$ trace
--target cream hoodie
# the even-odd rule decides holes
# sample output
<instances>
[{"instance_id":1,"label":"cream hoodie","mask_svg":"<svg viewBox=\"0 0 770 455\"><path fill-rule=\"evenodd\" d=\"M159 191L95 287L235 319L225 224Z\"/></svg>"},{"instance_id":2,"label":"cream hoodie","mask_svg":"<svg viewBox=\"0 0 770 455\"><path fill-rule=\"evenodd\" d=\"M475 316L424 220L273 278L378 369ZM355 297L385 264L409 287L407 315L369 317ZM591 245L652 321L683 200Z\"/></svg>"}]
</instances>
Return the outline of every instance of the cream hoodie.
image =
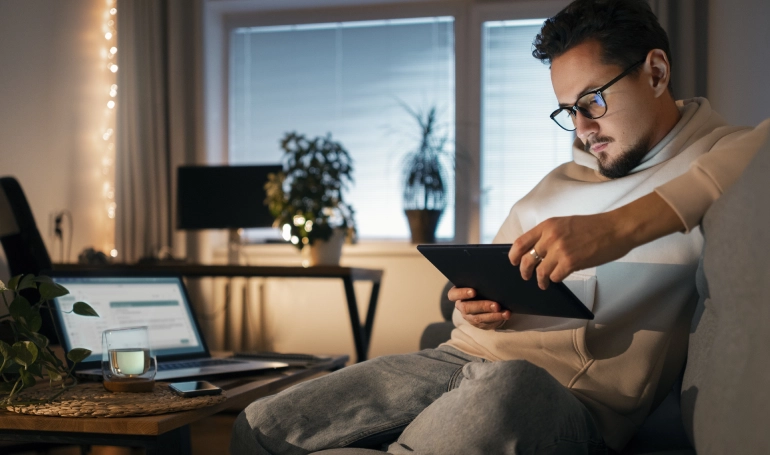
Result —
<instances>
[{"instance_id":1,"label":"cream hoodie","mask_svg":"<svg viewBox=\"0 0 770 455\"><path fill-rule=\"evenodd\" d=\"M557 167L528 194L514 205L495 238L494 243L511 243L522 234L550 217L599 213L617 208L655 191L678 213L687 228L685 233L672 234L634 249L623 258L596 268L573 273L564 283L596 314L593 321L565 319L515 314L500 330L483 330L470 325L455 311L453 321L456 327L448 344L464 352L491 360L524 359L547 370L588 407L600 427L607 444L615 450L621 450L648 414L667 394L684 364L691 316L697 299L694 277L703 242L700 230L694 230L711 203L735 181L770 132L770 119L753 128L728 126L711 108L707 100L700 98L677 103L683 116L672 131L644 157L643 161L625 177L611 180L599 175L596 157L584 151L580 140L573 145L573 161Z\"/></svg>"}]
</instances>

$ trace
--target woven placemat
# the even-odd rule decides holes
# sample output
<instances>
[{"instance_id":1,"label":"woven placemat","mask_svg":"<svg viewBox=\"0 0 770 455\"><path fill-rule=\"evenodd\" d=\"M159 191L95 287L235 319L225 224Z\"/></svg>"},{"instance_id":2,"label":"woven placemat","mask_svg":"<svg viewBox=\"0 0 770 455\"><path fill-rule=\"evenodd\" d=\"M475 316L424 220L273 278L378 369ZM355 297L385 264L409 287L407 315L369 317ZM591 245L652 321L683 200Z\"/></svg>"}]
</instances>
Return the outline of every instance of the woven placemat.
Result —
<instances>
[{"instance_id":1,"label":"woven placemat","mask_svg":"<svg viewBox=\"0 0 770 455\"><path fill-rule=\"evenodd\" d=\"M105 390L101 383L88 383L80 384L66 391L53 402L45 404L14 406L7 407L8 411L24 414L44 416L75 417L98 417L102 418L156 415L190 410L222 403L226 398L225 394L185 398L177 395L168 388L168 383L156 382L153 392L139 393L115 393ZM28 401L45 399L53 394L50 388L36 390L26 391L19 396L21 400Z\"/></svg>"}]
</instances>

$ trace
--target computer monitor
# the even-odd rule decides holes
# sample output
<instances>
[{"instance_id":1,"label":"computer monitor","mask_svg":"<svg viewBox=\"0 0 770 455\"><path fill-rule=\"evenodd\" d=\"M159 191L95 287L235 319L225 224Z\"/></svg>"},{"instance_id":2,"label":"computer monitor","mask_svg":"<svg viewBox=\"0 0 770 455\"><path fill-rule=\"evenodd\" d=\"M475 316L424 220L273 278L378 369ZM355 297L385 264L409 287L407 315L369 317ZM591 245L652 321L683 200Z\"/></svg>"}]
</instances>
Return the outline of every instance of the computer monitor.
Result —
<instances>
[{"instance_id":1,"label":"computer monitor","mask_svg":"<svg viewBox=\"0 0 770 455\"><path fill-rule=\"evenodd\" d=\"M253 166L179 166L177 177L177 229L188 230L219 229L263 228L272 226L274 219L265 203L266 195L264 188L269 173L279 173L282 169L282 165L265 165Z\"/></svg>"}]
</instances>

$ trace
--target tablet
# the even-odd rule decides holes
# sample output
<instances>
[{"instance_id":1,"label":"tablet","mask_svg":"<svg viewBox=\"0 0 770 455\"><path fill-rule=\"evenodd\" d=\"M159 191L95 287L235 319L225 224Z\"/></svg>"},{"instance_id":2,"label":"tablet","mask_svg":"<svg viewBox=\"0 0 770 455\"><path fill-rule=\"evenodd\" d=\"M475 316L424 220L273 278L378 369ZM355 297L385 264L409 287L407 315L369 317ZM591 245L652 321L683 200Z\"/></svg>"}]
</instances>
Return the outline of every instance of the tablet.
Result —
<instances>
[{"instance_id":1,"label":"tablet","mask_svg":"<svg viewBox=\"0 0 770 455\"><path fill-rule=\"evenodd\" d=\"M595 315L562 283L551 283L545 291L540 289L534 276L528 281L522 280L518 266L511 265L508 256L511 244L443 245L417 245L418 250L451 282L458 288L474 288L478 296L472 300L488 300L496 302L513 313L582 319L593 319Z\"/></svg>"}]
</instances>

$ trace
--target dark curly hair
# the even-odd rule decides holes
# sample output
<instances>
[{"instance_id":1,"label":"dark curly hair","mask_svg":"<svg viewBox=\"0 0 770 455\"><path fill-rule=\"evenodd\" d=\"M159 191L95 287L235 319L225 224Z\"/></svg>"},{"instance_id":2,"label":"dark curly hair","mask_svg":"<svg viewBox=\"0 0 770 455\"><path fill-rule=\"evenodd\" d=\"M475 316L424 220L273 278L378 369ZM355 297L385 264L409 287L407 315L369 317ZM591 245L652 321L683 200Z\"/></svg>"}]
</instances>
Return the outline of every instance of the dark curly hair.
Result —
<instances>
[{"instance_id":1,"label":"dark curly hair","mask_svg":"<svg viewBox=\"0 0 770 455\"><path fill-rule=\"evenodd\" d=\"M650 50L659 49L664 51L671 65L669 40L666 33L660 25L657 18L645 0L576 0L553 17L547 19L533 43L533 56L547 64L577 45L589 40L597 40L603 48L602 62L606 64L614 64L622 68L627 68L645 57Z\"/></svg>"}]
</instances>

